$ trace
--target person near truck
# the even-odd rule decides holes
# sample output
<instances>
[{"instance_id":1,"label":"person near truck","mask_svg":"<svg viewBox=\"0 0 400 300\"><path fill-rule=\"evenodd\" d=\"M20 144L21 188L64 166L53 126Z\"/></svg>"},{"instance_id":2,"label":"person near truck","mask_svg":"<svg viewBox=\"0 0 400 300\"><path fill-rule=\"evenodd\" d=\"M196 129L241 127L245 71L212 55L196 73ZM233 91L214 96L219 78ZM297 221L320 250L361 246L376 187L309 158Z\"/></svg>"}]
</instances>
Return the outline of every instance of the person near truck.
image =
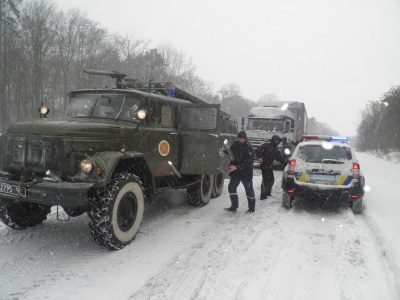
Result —
<instances>
[{"instance_id":1,"label":"person near truck","mask_svg":"<svg viewBox=\"0 0 400 300\"><path fill-rule=\"evenodd\" d=\"M279 152L278 146L282 139L277 135L273 135L270 142L265 143L261 145L257 154L257 158L262 172L262 180L261 189L260 200L265 200L269 196L271 196L271 193L274 182L273 164L279 162L282 164L285 164L285 162L281 155L280 150Z\"/></svg>"},{"instance_id":2,"label":"person near truck","mask_svg":"<svg viewBox=\"0 0 400 300\"><path fill-rule=\"evenodd\" d=\"M244 187L248 202L248 209L246 213L255 213L255 193L253 187L253 164L254 154L253 147L248 143L246 134L244 131L240 131L237 136L237 139L229 149L224 149L223 152L230 155L231 159L229 169L230 181L228 187L229 194L231 202L231 206L224 209L230 212L236 212L239 205L239 201L237 192L237 188L241 182Z\"/></svg>"},{"instance_id":3,"label":"person near truck","mask_svg":"<svg viewBox=\"0 0 400 300\"><path fill-rule=\"evenodd\" d=\"M283 168L287 164L291 155L292 154L295 147L295 146L291 140L288 141L287 137L283 137L282 139L281 154L282 158L284 161Z\"/></svg>"}]
</instances>

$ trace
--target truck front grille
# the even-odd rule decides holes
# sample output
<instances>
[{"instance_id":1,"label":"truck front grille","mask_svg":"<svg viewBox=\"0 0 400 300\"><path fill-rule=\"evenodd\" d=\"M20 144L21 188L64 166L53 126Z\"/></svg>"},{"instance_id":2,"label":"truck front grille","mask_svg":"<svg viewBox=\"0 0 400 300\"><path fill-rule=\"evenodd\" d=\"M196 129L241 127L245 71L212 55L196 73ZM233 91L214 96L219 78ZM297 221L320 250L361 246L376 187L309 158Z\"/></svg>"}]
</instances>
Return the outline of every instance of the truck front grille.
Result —
<instances>
[{"instance_id":1,"label":"truck front grille","mask_svg":"<svg viewBox=\"0 0 400 300\"><path fill-rule=\"evenodd\" d=\"M8 134L0 136L0 169L7 172L14 173L27 173L44 174L48 169L60 176L62 174L65 158L62 139L51 137L44 137L32 135L27 136L19 135Z\"/></svg>"}]
</instances>

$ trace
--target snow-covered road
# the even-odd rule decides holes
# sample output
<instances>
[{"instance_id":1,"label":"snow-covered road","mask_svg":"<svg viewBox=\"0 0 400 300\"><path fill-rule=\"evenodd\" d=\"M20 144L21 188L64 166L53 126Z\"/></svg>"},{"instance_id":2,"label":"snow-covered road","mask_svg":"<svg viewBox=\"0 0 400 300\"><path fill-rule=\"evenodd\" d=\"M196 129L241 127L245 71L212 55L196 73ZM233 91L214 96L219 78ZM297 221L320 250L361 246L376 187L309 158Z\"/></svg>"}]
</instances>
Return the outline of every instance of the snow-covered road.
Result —
<instances>
[{"instance_id":1,"label":"snow-covered road","mask_svg":"<svg viewBox=\"0 0 400 300\"><path fill-rule=\"evenodd\" d=\"M15 231L0 224L0 299L249 299L399 299L397 255L393 254L398 250L396 243L390 245L383 230L387 222L375 216L372 210L376 195L386 195L385 185L389 183L387 178L365 196L366 214L354 216L350 209L316 209L299 201L293 209L287 210L281 206L281 171L275 171L276 181L272 196L265 201L257 200L256 213L251 215L244 214L247 207L243 187L239 186L240 206L238 213L229 213L222 210L230 204L227 192L227 179L222 196L213 200L206 207L197 208L186 205L184 191L175 191L158 197L157 202L147 207L140 233L131 245L119 251L109 251L96 244L92 239L88 226L89 219L86 215L63 222L57 221L55 207L43 225L23 231ZM364 167L368 185L369 175L379 162L386 163L367 155L358 157ZM259 170L255 169L254 185L258 198L261 178ZM384 213L384 207L380 206L379 212Z\"/></svg>"}]
</instances>

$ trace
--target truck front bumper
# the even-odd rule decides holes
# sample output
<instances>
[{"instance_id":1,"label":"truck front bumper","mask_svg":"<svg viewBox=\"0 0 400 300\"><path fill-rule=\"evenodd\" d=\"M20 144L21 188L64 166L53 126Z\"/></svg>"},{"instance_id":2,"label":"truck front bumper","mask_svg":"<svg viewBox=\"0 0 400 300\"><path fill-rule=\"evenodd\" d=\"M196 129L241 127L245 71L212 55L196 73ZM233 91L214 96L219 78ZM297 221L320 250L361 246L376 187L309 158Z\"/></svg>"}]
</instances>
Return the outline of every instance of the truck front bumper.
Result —
<instances>
[{"instance_id":1,"label":"truck front bumper","mask_svg":"<svg viewBox=\"0 0 400 300\"><path fill-rule=\"evenodd\" d=\"M21 184L20 182L7 180L0 177L0 198L14 202L18 202L22 201L48 205L75 206L82 206L87 204L87 197L88 191L93 185L93 183L82 183L60 182L48 182L46 181L38 183L29 183Z\"/></svg>"}]
</instances>

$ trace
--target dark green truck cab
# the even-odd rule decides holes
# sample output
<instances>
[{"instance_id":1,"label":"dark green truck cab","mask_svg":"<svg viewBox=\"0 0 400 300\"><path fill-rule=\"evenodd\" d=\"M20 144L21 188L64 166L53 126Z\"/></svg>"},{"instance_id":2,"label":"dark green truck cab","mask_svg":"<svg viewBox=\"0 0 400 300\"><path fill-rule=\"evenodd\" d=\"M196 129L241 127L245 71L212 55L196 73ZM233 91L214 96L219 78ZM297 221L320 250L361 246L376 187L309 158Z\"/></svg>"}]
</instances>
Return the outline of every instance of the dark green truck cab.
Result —
<instances>
[{"instance_id":1,"label":"dark green truck cab","mask_svg":"<svg viewBox=\"0 0 400 300\"><path fill-rule=\"evenodd\" d=\"M205 206L210 199L221 194L230 158L219 151L225 140L231 142L236 138L237 124L215 104L208 104L176 87L172 87L176 97L167 96L171 93L171 83L143 83L139 86L130 83L117 76L117 88L79 90L71 92L65 117L56 119L46 118L12 124L6 133L0 136L0 220L11 228L22 229L43 223L53 205L62 206L67 214L73 217L87 212L91 220L90 225L91 232L96 242L110 249L122 249L135 238L143 218L145 203L151 202L156 194L168 189L187 189L188 202L196 206ZM102 71L90 71L94 74L105 75Z\"/></svg>"}]
</instances>

